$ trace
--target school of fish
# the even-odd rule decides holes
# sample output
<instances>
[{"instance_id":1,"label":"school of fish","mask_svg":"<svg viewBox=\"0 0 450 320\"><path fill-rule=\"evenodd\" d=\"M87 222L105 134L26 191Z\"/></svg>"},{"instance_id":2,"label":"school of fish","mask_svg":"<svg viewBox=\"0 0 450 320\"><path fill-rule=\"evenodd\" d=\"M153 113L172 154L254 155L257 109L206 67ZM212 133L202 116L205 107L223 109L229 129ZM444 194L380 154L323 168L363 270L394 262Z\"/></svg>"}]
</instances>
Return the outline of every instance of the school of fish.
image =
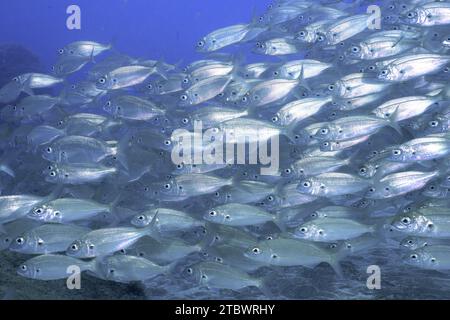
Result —
<instances>
[{"instance_id":1,"label":"school of fish","mask_svg":"<svg viewBox=\"0 0 450 320\"><path fill-rule=\"evenodd\" d=\"M411 0L381 1L379 17L369 1L343 2L331 0L278 0L251 22L225 27L200 38L194 46L205 58L185 65L133 57L117 52L112 45L88 41L76 41L59 48L56 63L48 74L32 73L18 75L0 89L0 149L0 249L21 253L16 269L19 276L48 281L68 278L70 266L79 266L79 271L104 280L124 283L141 282L158 277L183 276L196 289L240 291L251 286L265 297L273 297L270 283L256 272L262 268L276 270L284 267L315 268L320 264L328 265L340 281L350 277L341 266L343 260L389 245L402 263L411 267L446 272L450 267L450 1ZM193 129L201 121L203 130L247 136L261 146L275 137L279 140L277 174L261 175L262 163L238 165L233 157L224 163L173 163L172 151L184 143L177 137L177 128L189 131L193 139L200 134ZM219 140L212 139L194 147L203 152ZM245 61L250 50L258 61ZM221 49L233 48L232 54Z\"/></svg>"}]
</instances>

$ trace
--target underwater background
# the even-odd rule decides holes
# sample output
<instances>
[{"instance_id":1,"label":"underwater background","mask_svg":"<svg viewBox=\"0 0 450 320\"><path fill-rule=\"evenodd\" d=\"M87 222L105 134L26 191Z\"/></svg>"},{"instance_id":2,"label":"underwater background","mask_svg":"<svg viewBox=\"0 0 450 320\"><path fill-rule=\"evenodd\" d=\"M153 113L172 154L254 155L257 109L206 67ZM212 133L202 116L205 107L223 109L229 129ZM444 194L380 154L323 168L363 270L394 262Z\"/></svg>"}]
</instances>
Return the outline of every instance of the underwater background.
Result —
<instances>
[{"instance_id":1,"label":"underwater background","mask_svg":"<svg viewBox=\"0 0 450 320\"><path fill-rule=\"evenodd\" d=\"M175 65L186 65L206 56L196 51L195 44L205 35L216 29L239 23L248 22L266 11L272 1L264 0L83 0L72 1L39 0L1 0L0 8L0 88L15 76L27 72L49 73L58 56L57 49L73 41L89 40L112 45L115 50L133 57L158 60ZM397 243L387 242L369 250L344 258L341 265L345 278L338 277L329 265L319 265L313 269L296 267L262 268L253 273L255 277L267 279L274 299L450 299L450 273L446 271L424 270L412 267L402 263L403 250ZM267 299L258 288L252 287L237 291L214 289L201 289L193 291L183 272L189 260L180 265L170 276L159 276L141 283L128 284L105 281L83 273L81 290L67 290L66 280L46 281L27 279L16 274L16 269L24 260L21 254L4 250L0 254L0 298L12 299ZM81 30L68 30L66 26L67 6L77 4L81 10ZM382 265L381 289L369 289L366 282L370 274L366 271L369 265ZM245 52L245 62L268 61L285 61L276 57L263 57L247 50L226 47L222 52ZM366 1L360 11L364 12L367 5Z\"/></svg>"}]
</instances>

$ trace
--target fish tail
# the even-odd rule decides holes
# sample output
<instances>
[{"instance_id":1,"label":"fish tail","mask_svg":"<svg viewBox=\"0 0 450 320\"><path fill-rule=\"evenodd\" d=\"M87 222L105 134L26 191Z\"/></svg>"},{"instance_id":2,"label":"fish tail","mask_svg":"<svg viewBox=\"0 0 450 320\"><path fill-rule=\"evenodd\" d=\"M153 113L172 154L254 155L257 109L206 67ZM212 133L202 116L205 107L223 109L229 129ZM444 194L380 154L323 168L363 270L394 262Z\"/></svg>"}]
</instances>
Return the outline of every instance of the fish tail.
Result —
<instances>
[{"instance_id":1,"label":"fish tail","mask_svg":"<svg viewBox=\"0 0 450 320\"><path fill-rule=\"evenodd\" d=\"M360 153L360 150L358 149L356 150L352 153L351 153L349 157L344 161L347 166L348 166L353 163Z\"/></svg>"},{"instance_id":2,"label":"fish tail","mask_svg":"<svg viewBox=\"0 0 450 320\"><path fill-rule=\"evenodd\" d=\"M299 77L297 80L298 82L297 86L305 88L308 92L310 92L312 91L305 78L304 72L304 68L305 69L303 64L301 64L301 69Z\"/></svg>"},{"instance_id":3,"label":"fish tail","mask_svg":"<svg viewBox=\"0 0 450 320\"><path fill-rule=\"evenodd\" d=\"M154 68L155 68L155 73L162 77L164 80L168 80L169 78L162 62L163 61L157 61Z\"/></svg>"},{"instance_id":4,"label":"fish tail","mask_svg":"<svg viewBox=\"0 0 450 320\"><path fill-rule=\"evenodd\" d=\"M148 226L144 228L144 232L143 235L151 236L154 239L159 242L161 242L161 240L157 228L156 224L158 220L158 216L159 212L160 211L156 210L154 215L149 225Z\"/></svg>"},{"instance_id":5,"label":"fish tail","mask_svg":"<svg viewBox=\"0 0 450 320\"><path fill-rule=\"evenodd\" d=\"M22 86L21 89L22 91L31 96L35 95L34 94L34 93L30 86L31 78L32 77L29 77Z\"/></svg>"},{"instance_id":6,"label":"fish tail","mask_svg":"<svg viewBox=\"0 0 450 320\"><path fill-rule=\"evenodd\" d=\"M110 227L113 227L119 225L120 221L120 218L118 212L118 205L122 199L122 195L120 192L115 199L109 204L109 212L108 210L109 217L108 217L110 221L109 224Z\"/></svg>"},{"instance_id":7,"label":"fish tail","mask_svg":"<svg viewBox=\"0 0 450 320\"><path fill-rule=\"evenodd\" d=\"M114 154L116 158L123 168L127 171L129 170L128 161L128 159L125 151L128 148L131 135L132 135L130 131L128 131L121 139L117 145L116 150L113 150Z\"/></svg>"},{"instance_id":8,"label":"fish tail","mask_svg":"<svg viewBox=\"0 0 450 320\"><path fill-rule=\"evenodd\" d=\"M10 177L15 178L15 173L13 169L8 165L4 163L1 163L0 166L0 171L4 172L5 173L10 176Z\"/></svg>"},{"instance_id":9,"label":"fish tail","mask_svg":"<svg viewBox=\"0 0 450 320\"><path fill-rule=\"evenodd\" d=\"M209 235L205 226L206 235L199 241L197 245L200 247L200 252L205 252L211 245L213 241L213 240L210 233Z\"/></svg>"},{"instance_id":10,"label":"fish tail","mask_svg":"<svg viewBox=\"0 0 450 320\"><path fill-rule=\"evenodd\" d=\"M272 290L271 287L266 278L263 278L258 280L258 286L257 284L258 289L262 292L264 296L270 299L272 299L276 296L275 295Z\"/></svg>"},{"instance_id":11,"label":"fish tail","mask_svg":"<svg viewBox=\"0 0 450 320\"><path fill-rule=\"evenodd\" d=\"M175 273L176 269L176 268L178 265L178 260L176 260L172 262L164 267L165 270L164 271L165 274L170 274Z\"/></svg>"},{"instance_id":12,"label":"fish tail","mask_svg":"<svg viewBox=\"0 0 450 320\"><path fill-rule=\"evenodd\" d=\"M287 229L285 225L282 221L282 213L280 211L276 212L273 222L275 223L275 225L281 230L279 231L286 232L287 230Z\"/></svg>"},{"instance_id":13,"label":"fish tail","mask_svg":"<svg viewBox=\"0 0 450 320\"><path fill-rule=\"evenodd\" d=\"M46 202L51 201L58 198L61 194L64 188L64 186L62 183L58 183L56 187L54 189L48 196L44 197L43 203L44 202Z\"/></svg>"},{"instance_id":14,"label":"fish tail","mask_svg":"<svg viewBox=\"0 0 450 320\"><path fill-rule=\"evenodd\" d=\"M100 263L102 258L100 256L99 258L95 258L89 261L85 261L81 266L81 271L89 271L95 274L98 274L100 269L99 266Z\"/></svg>"},{"instance_id":15,"label":"fish tail","mask_svg":"<svg viewBox=\"0 0 450 320\"><path fill-rule=\"evenodd\" d=\"M332 254L328 262L335 272L340 279L344 278L343 272L341 267L340 265L340 261L344 258L345 254L343 250L342 250L334 254Z\"/></svg>"},{"instance_id":16,"label":"fish tail","mask_svg":"<svg viewBox=\"0 0 450 320\"><path fill-rule=\"evenodd\" d=\"M282 127L281 129L283 133L291 142L294 145L298 143L297 135L295 134L295 130L298 126L298 123L294 122L292 122L292 123L285 127Z\"/></svg>"},{"instance_id":17,"label":"fish tail","mask_svg":"<svg viewBox=\"0 0 450 320\"><path fill-rule=\"evenodd\" d=\"M399 108L397 107L394 113L392 115L391 114L387 120L388 121L388 125L394 129L403 137L403 133L401 128L398 124L397 121L399 112Z\"/></svg>"}]
</instances>

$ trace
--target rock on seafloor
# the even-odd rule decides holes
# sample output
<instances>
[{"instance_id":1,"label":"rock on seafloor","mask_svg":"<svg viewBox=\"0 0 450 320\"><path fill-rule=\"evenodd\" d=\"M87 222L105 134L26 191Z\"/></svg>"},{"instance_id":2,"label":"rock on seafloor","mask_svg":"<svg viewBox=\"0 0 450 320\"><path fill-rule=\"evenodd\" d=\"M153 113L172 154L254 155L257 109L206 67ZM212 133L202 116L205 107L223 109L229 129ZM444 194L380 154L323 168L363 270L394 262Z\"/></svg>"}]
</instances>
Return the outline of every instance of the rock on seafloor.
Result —
<instances>
[{"instance_id":1,"label":"rock on seafloor","mask_svg":"<svg viewBox=\"0 0 450 320\"><path fill-rule=\"evenodd\" d=\"M82 299L117 300L141 300L145 298L143 290L141 286L136 284L124 284L108 282L83 273L81 277L81 289L68 290L66 280L48 281L42 281L24 278L16 274L16 269L20 259L19 255L13 252L4 251L0 253L0 299L27 300L78 300Z\"/></svg>"}]
</instances>

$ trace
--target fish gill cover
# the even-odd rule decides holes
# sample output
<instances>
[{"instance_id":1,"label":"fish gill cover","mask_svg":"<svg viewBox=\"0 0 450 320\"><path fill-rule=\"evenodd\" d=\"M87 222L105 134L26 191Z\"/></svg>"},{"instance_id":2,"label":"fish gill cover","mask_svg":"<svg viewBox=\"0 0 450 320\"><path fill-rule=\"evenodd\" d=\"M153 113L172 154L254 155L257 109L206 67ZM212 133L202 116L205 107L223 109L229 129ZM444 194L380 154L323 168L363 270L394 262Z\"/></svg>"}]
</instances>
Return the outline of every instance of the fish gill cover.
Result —
<instances>
[{"instance_id":1,"label":"fish gill cover","mask_svg":"<svg viewBox=\"0 0 450 320\"><path fill-rule=\"evenodd\" d=\"M408 1L353 2L293 0L279 0L270 5L263 15L213 31L192 44L203 57L194 61L171 64L145 53L133 56L97 39L80 39L54 48L58 56L50 70L37 72L37 59L19 47L0 47L1 67L8 78L0 90L0 147L0 246L2 258L0 288L18 298L228 299L306 299L449 298L450 242L450 177L449 92L450 2ZM233 54L223 50L232 47Z\"/></svg>"}]
</instances>

